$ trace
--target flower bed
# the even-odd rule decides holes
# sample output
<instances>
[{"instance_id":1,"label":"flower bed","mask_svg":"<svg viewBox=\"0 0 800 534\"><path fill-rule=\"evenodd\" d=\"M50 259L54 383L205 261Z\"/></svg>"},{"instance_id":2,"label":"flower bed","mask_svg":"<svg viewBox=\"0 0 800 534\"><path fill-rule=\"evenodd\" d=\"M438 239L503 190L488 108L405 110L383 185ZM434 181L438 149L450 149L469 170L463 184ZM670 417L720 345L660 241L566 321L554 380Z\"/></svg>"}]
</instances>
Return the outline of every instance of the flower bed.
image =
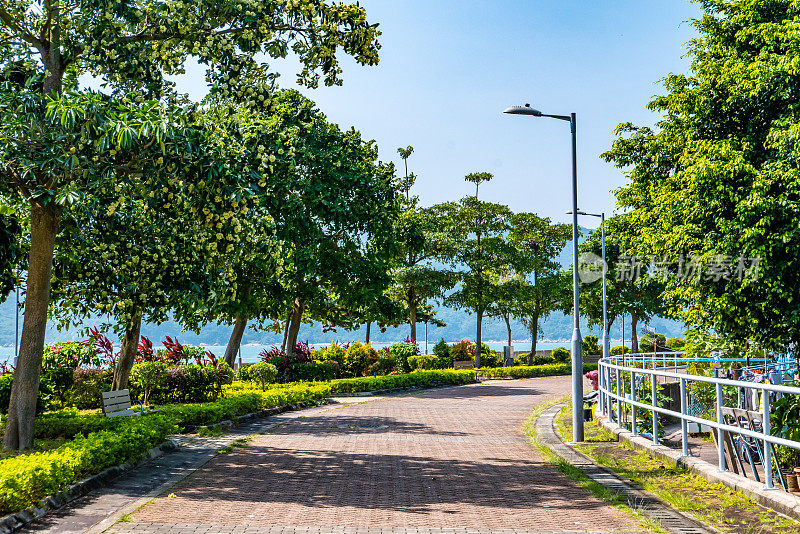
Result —
<instances>
[{"instance_id":1,"label":"flower bed","mask_svg":"<svg viewBox=\"0 0 800 534\"><path fill-rule=\"evenodd\" d=\"M490 368L482 368L477 371L478 376L485 378L529 378L570 374L572 368L570 362L562 363L532 366L521 366ZM597 369L597 363L583 364L583 373Z\"/></svg>"}]
</instances>

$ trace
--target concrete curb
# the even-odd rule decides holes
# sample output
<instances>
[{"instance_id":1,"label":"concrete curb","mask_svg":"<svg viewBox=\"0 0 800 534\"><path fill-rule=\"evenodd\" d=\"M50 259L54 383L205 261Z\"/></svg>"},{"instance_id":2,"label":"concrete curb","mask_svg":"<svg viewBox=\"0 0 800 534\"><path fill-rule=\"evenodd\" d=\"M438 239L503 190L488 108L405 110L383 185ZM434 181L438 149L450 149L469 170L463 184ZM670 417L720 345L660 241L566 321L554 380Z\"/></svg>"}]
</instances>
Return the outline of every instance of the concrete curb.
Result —
<instances>
[{"instance_id":1,"label":"concrete curb","mask_svg":"<svg viewBox=\"0 0 800 534\"><path fill-rule=\"evenodd\" d=\"M616 435L618 441L623 441L669 464L683 466L690 472L698 475L711 482L720 483L731 489L741 492L754 500L761 505L800 521L800 498L781 489L766 490L762 484L729 472L720 472L717 467L699 458L693 457L682 457L681 452L662 445L654 445L651 440L638 436L614 423L610 422L607 417L598 414L597 419L603 427Z\"/></svg>"},{"instance_id":2,"label":"concrete curb","mask_svg":"<svg viewBox=\"0 0 800 534\"><path fill-rule=\"evenodd\" d=\"M636 508L644 515L657 521L663 529L672 534L722 534L719 530L709 525L705 525L690 515L669 505L650 493L607 468L598 464L589 456L574 448L572 443L564 442L555 429L555 418L566 402L559 402L544 410L535 422L537 440L554 454L573 466L581 470L588 478L625 498L631 508Z\"/></svg>"},{"instance_id":3,"label":"concrete curb","mask_svg":"<svg viewBox=\"0 0 800 534\"><path fill-rule=\"evenodd\" d=\"M68 488L51 496L46 497L39 501L38 505L32 505L23 510L6 515L0 519L0 534L10 534L26 526L50 512L62 507L72 501L86 495L91 491L104 486L124 473L132 470L149 460L160 457L167 452L177 449L177 445L170 439L160 445L151 449L136 461L129 460L122 464L108 468L97 474L79 481Z\"/></svg>"}]
</instances>

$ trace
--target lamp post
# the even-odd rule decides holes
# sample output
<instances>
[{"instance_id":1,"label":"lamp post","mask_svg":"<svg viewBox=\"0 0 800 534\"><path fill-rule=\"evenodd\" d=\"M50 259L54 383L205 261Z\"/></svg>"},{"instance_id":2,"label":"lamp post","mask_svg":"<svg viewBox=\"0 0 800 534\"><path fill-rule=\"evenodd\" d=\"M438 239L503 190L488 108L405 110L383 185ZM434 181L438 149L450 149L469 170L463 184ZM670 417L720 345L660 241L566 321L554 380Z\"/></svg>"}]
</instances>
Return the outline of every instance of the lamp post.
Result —
<instances>
[{"instance_id":1,"label":"lamp post","mask_svg":"<svg viewBox=\"0 0 800 534\"><path fill-rule=\"evenodd\" d=\"M610 350L610 339L607 332L608 327L607 322L607 285L606 287L607 266L605 248L605 227L604 229L605 216L604 212L597 214L578 211L578 215L583 215L601 218L601 252L603 264L602 282L603 318L602 353L603 358L608 358Z\"/></svg>"},{"instance_id":2,"label":"lamp post","mask_svg":"<svg viewBox=\"0 0 800 534\"><path fill-rule=\"evenodd\" d=\"M572 375L572 407L573 441L580 442L584 440L583 397L583 376L582 339L579 326L578 241L577 174L576 139L576 114L564 115L545 114L527 104L523 106L513 106L506 109L503 113L539 117L543 117L559 119L570 123L572 156L572 187L573 239L573 292L574 326L571 343Z\"/></svg>"}]
</instances>

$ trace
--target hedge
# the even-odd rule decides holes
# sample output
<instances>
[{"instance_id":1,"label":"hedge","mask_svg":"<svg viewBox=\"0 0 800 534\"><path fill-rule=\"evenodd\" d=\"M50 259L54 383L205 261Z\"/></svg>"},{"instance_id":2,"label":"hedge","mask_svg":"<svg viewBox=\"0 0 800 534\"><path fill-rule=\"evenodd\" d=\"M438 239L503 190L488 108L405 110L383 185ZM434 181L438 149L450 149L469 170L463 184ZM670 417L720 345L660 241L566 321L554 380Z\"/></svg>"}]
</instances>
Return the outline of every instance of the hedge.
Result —
<instances>
[{"instance_id":1,"label":"hedge","mask_svg":"<svg viewBox=\"0 0 800 534\"><path fill-rule=\"evenodd\" d=\"M94 432L87 436L79 435L73 440L58 448L47 452L20 455L0 461L0 514L5 514L25 508L45 497L66 489L75 481L86 476L139 457L151 448L163 442L167 436L176 430L174 421L161 414L138 418L128 418L114 429Z\"/></svg>"},{"instance_id":2,"label":"hedge","mask_svg":"<svg viewBox=\"0 0 800 534\"><path fill-rule=\"evenodd\" d=\"M263 391L253 384L238 382L224 389L226 396L215 402L160 406L160 412L140 417L107 418L99 414L80 414L74 409L46 414L37 418L34 436L40 439L66 438L72 440L51 451L20 455L0 461L0 515L25 508L47 496L67 488L75 481L126 461L138 459L151 448L163 442L169 434L179 431L180 426L213 424L226 419L234 420L239 416L264 409L301 403L317 403L336 393L349 393L417 386L454 385L475 382L475 372L468 370L430 370L398 375L341 379L325 382L272 385Z\"/></svg>"},{"instance_id":3,"label":"hedge","mask_svg":"<svg viewBox=\"0 0 800 534\"><path fill-rule=\"evenodd\" d=\"M562 363L533 366L521 366L490 368L481 368L476 372L480 377L489 378L503 378L507 377L514 378L528 378L570 374L572 369L571 364L567 363ZM585 373L598 368L597 363L583 364L583 372Z\"/></svg>"},{"instance_id":4,"label":"hedge","mask_svg":"<svg viewBox=\"0 0 800 534\"><path fill-rule=\"evenodd\" d=\"M468 370L426 370L404 374L332 380L330 384L332 393L351 393L419 386L456 385L475 382L475 372Z\"/></svg>"},{"instance_id":5,"label":"hedge","mask_svg":"<svg viewBox=\"0 0 800 534\"><path fill-rule=\"evenodd\" d=\"M67 411L41 417L37 422L37 437L69 437L73 440L51 451L20 455L0 461L0 515L23 509L47 496L67 488L75 481L126 461L136 459L177 431L180 426L210 424L260 410L303 402L312 403L328 399L332 389L326 384L297 385L261 391L257 389L238 388L232 391L230 396L214 402L200 404L163 406L159 413L144 416L107 419L99 415L78 415Z\"/></svg>"}]
</instances>

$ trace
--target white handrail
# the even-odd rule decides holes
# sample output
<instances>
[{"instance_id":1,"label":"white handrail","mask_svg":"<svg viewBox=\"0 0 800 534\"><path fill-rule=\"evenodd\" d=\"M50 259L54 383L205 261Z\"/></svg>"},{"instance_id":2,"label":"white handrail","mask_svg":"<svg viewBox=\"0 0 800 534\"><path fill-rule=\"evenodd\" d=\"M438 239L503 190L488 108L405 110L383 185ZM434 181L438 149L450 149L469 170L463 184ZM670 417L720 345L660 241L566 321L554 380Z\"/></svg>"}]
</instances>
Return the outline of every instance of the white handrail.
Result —
<instances>
[{"instance_id":1,"label":"white handrail","mask_svg":"<svg viewBox=\"0 0 800 534\"><path fill-rule=\"evenodd\" d=\"M635 435L639 433L636 428L636 408L653 412L651 430L653 442L658 443L658 422L656 413L680 418L682 430L682 454L688 457L688 443L687 422L694 422L716 429L719 454L719 471L727 471L724 451L726 431L762 441L764 445L763 463L766 489L774 489L772 466L772 445L780 445L800 450L800 442L770 435L770 392L795 395L800 395L800 387L777 385L681 373L677 372L684 353L673 352L669 353L649 353L629 354L600 359L598 363L600 408L603 413L611 419L612 404L616 402L616 416L618 425L623 405L631 408L631 427ZM726 424L722 412L724 405L723 386L758 389L763 393L762 432ZM716 385L716 421L689 415L686 386L687 382L702 382ZM657 377L670 378L680 382L681 404L680 412L661 407L657 403ZM650 404L636 400L635 378L638 374L650 376L651 394ZM630 376L630 395L612 392L612 383L616 391L625 391L626 375ZM649 364L653 367L631 367L637 364Z\"/></svg>"}]
</instances>

